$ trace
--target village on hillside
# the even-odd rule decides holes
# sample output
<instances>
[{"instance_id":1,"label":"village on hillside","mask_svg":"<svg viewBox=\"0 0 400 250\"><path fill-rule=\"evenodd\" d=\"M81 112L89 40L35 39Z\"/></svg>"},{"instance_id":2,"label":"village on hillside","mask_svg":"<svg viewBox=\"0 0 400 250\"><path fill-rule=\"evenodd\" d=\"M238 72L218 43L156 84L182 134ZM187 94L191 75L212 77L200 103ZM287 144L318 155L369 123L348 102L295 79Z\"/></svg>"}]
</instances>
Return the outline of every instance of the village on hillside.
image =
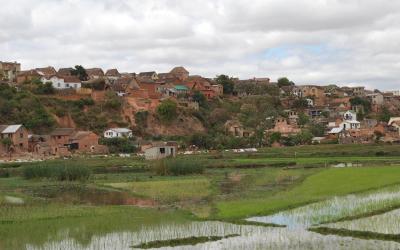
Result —
<instances>
[{"instance_id":1,"label":"village on hillside","mask_svg":"<svg viewBox=\"0 0 400 250\"><path fill-rule=\"evenodd\" d=\"M307 144L334 143L345 144L360 143L400 143L400 90L392 91L369 90L362 86L354 87L340 87L336 85L297 85L285 78L273 82L267 77L242 80L222 75L212 79L190 74L183 66L177 67L166 73L158 73L154 71L135 73L123 73L116 69L86 68L79 66L56 69L52 66L21 71L21 65L16 62L0 62L0 84L18 91L35 89L37 96L66 101L102 102L106 98L113 98L122 104L120 110L116 111L122 118L123 122L115 123L110 122L94 131L84 129L66 115L55 113L56 126L36 132L29 125L0 119L0 159L66 157L75 154L110 154L110 144L103 142L117 138L133 139L137 152L143 153L147 159L158 159L169 156L174 156L179 152L192 153L203 148L217 150L228 148L221 143L216 146L192 140L190 144L183 146L178 141L144 137L139 128L140 122L138 114L145 114L147 134L167 135L171 136L183 134L188 135L208 132L207 128L199 122L203 107L210 107L211 103L221 103L225 100L231 106L238 100L246 100L250 97L266 96L272 98L276 109L269 115L268 105L243 104L237 109L241 114L224 117L224 110L220 108L209 111L217 121L223 121L222 133L233 138L256 138L237 144L244 148L255 148L261 146L271 146L276 147ZM183 110L177 121L160 125L162 119L147 117L147 113L167 114L168 107L177 107ZM252 115L262 118L252 122ZM87 108L84 104L80 112L85 113ZM80 123L92 123L89 118ZM191 116L183 116L191 111ZM231 144L230 149L234 148L236 144Z\"/></svg>"}]
</instances>

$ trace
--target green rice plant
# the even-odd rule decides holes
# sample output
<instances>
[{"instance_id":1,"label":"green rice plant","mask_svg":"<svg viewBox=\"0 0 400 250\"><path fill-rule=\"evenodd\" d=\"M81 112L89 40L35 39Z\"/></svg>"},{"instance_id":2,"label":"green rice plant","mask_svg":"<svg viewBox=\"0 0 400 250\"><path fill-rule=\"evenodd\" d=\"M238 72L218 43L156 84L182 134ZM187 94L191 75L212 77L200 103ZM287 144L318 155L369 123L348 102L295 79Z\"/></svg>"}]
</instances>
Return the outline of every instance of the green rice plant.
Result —
<instances>
[{"instance_id":1,"label":"green rice plant","mask_svg":"<svg viewBox=\"0 0 400 250\"><path fill-rule=\"evenodd\" d=\"M326 227L336 229L341 229L353 231L360 231L378 233L383 234L400 235L400 208L386 213L358 219L339 222L325 225Z\"/></svg>"},{"instance_id":2,"label":"green rice plant","mask_svg":"<svg viewBox=\"0 0 400 250\"><path fill-rule=\"evenodd\" d=\"M306 228L312 225L320 224L335 221L341 220L345 218L351 218L361 216L367 216L375 211L381 211L385 209L392 209L395 207L400 207L400 187L396 186L372 192L362 194L350 195L340 197L336 197L323 201L315 203L294 209L280 212L269 216L255 217L247 219L250 221L265 223L271 223L283 225L286 225L290 228Z\"/></svg>"},{"instance_id":3,"label":"green rice plant","mask_svg":"<svg viewBox=\"0 0 400 250\"><path fill-rule=\"evenodd\" d=\"M44 163L40 165L28 165L23 168L23 176L27 179L44 178L48 179L52 179L60 181L83 181L88 180L91 174L91 170L87 167L74 164L61 164L59 165L47 164Z\"/></svg>"},{"instance_id":4,"label":"green rice plant","mask_svg":"<svg viewBox=\"0 0 400 250\"><path fill-rule=\"evenodd\" d=\"M164 159L157 162L153 168L158 175L174 175L174 176L194 174L201 174L204 172L205 166L204 162L200 160L196 159L176 158L172 158L170 159Z\"/></svg>"}]
</instances>

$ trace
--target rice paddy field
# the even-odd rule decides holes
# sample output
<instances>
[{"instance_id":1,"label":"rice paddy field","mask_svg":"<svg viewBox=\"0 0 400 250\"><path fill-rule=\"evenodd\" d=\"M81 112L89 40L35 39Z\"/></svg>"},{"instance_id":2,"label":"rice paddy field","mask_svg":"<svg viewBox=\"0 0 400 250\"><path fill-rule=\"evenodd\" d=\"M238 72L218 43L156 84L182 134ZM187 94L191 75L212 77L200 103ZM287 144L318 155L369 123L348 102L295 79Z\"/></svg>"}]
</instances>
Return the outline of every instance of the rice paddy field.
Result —
<instances>
[{"instance_id":1,"label":"rice paddy field","mask_svg":"<svg viewBox=\"0 0 400 250\"><path fill-rule=\"evenodd\" d=\"M191 174L182 170L185 175L159 175L154 169L154 162L147 162L137 157L85 157L54 160L45 162L0 164L0 249L252 249L400 249L400 146L378 145L322 145L278 149L266 148L254 153L236 154L231 152L213 153L178 157L178 159L202 162L203 171ZM52 172L53 166L65 165L68 175L75 177L65 181L58 172ZM36 165L41 170L41 174L35 174ZM79 173L84 173L86 178L80 178ZM78 171L80 166L86 171Z\"/></svg>"}]
</instances>

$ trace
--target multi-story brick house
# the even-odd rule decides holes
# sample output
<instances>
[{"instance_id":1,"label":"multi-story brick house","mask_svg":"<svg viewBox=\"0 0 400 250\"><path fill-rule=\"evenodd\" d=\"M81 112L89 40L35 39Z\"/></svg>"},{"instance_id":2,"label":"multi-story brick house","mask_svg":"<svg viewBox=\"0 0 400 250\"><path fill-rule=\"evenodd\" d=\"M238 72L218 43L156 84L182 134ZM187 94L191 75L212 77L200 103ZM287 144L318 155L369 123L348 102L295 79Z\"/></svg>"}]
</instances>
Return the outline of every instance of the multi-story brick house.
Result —
<instances>
[{"instance_id":1,"label":"multi-story brick house","mask_svg":"<svg viewBox=\"0 0 400 250\"><path fill-rule=\"evenodd\" d=\"M17 76L21 70L21 66L20 63L14 62L4 62L0 61L0 81L15 83L17 82Z\"/></svg>"},{"instance_id":2,"label":"multi-story brick house","mask_svg":"<svg viewBox=\"0 0 400 250\"><path fill-rule=\"evenodd\" d=\"M28 131L23 125L19 124L17 125L0 125L0 153L7 153L7 151L18 152L27 152L28 150ZM8 144L8 145L4 142L8 139L10 144Z\"/></svg>"}]
</instances>

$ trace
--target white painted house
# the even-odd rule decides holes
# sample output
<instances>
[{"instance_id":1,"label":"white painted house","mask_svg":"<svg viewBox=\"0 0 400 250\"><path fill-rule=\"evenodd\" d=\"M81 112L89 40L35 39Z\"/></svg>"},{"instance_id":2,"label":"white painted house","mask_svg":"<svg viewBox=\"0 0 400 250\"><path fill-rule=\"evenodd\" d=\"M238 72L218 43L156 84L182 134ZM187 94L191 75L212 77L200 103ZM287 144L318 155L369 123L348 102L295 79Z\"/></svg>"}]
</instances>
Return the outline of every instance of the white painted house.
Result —
<instances>
[{"instance_id":1,"label":"white painted house","mask_svg":"<svg viewBox=\"0 0 400 250\"><path fill-rule=\"evenodd\" d=\"M104 133L104 137L107 138L131 138L133 135L131 130L127 128L113 128L106 130Z\"/></svg>"},{"instance_id":2,"label":"white painted house","mask_svg":"<svg viewBox=\"0 0 400 250\"><path fill-rule=\"evenodd\" d=\"M56 89L80 89L81 87L81 82L79 78L75 76L60 76L54 75L48 78L44 76L41 79L42 83L51 82L53 87Z\"/></svg>"},{"instance_id":3,"label":"white painted house","mask_svg":"<svg viewBox=\"0 0 400 250\"><path fill-rule=\"evenodd\" d=\"M339 134L345 131L352 130L356 130L360 129L361 125L362 124L358 121L357 120L357 114L353 111L348 111L344 113L342 123L340 123L338 127L333 127L330 132L327 133L330 134Z\"/></svg>"},{"instance_id":4,"label":"white painted house","mask_svg":"<svg viewBox=\"0 0 400 250\"><path fill-rule=\"evenodd\" d=\"M348 111L344 113L343 117L343 121L339 126L345 130L349 130L360 129L361 125L360 122L357 121L357 115L355 112L351 111Z\"/></svg>"}]
</instances>

